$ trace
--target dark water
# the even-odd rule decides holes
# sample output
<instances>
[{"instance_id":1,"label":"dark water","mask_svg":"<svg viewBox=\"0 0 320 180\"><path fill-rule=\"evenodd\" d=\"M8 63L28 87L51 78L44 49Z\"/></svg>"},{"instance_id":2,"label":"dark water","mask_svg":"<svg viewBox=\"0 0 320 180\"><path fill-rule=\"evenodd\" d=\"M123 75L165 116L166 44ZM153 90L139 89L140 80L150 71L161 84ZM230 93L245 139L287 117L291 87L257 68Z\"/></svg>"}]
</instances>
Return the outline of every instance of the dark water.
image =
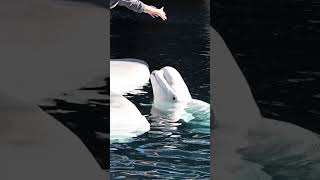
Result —
<instances>
[{"instance_id":1,"label":"dark water","mask_svg":"<svg viewBox=\"0 0 320 180\"><path fill-rule=\"evenodd\" d=\"M209 22L208 18L209 14L206 10L202 1L186 1L182 9L178 7L178 1L171 1L165 6L168 15L169 21L164 23L158 20L154 20L146 15L141 15L133 14L121 8L112 10L111 33L111 58L135 58L144 60L148 63L150 71L169 65L177 69L181 74L189 88L191 94L194 98L209 102L210 94L209 89L209 60L209 35L208 30ZM192 130L187 124L183 123L179 126L159 123L160 119L151 115L151 106L153 98L151 85L149 84L142 90L148 93L141 95L129 95L125 97L132 101L151 124L151 130L143 135L133 139L130 143L116 144L111 144L110 157L110 170L112 179L209 179L210 175L210 135L192 132ZM150 4L156 1L150 1Z\"/></svg>"},{"instance_id":2,"label":"dark water","mask_svg":"<svg viewBox=\"0 0 320 180\"><path fill-rule=\"evenodd\" d=\"M285 0L281 1L269 0L252 1L248 0L236 0L226 1L216 0L213 7L214 11L211 15L213 19L211 23L219 32L223 37L248 80L256 100L264 116L275 119L290 122L320 134L320 71L318 60L319 46L317 45L320 39L320 4L316 1L305 1Z\"/></svg>"}]
</instances>

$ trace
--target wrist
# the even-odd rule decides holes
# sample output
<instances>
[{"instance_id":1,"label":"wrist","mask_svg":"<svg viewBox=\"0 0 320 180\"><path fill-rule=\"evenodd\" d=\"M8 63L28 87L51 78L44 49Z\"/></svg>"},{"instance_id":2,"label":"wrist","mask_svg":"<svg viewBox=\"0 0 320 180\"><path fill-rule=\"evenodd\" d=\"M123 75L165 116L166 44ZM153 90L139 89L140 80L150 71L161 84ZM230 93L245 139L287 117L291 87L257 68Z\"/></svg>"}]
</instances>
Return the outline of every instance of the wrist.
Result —
<instances>
[{"instance_id":1,"label":"wrist","mask_svg":"<svg viewBox=\"0 0 320 180\"><path fill-rule=\"evenodd\" d=\"M152 7L148 5L144 4L143 5L143 12L146 13L150 14L152 11Z\"/></svg>"}]
</instances>

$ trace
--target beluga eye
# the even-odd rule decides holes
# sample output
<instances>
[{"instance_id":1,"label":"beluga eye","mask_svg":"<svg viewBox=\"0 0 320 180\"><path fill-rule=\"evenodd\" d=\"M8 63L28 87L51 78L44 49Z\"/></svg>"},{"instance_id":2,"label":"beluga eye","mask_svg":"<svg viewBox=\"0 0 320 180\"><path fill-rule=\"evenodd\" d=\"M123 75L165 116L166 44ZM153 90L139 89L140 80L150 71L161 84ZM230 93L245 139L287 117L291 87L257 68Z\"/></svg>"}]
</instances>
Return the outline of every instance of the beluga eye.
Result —
<instances>
[{"instance_id":1,"label":"beluga eye","mask_svg":"<svg viewBox=\"0 0 320 180\"><path fill-rule=\"evenodd\" d=\"M176 100L176 97L174 97L171 99Z\"/></svg>"}]
</instances>

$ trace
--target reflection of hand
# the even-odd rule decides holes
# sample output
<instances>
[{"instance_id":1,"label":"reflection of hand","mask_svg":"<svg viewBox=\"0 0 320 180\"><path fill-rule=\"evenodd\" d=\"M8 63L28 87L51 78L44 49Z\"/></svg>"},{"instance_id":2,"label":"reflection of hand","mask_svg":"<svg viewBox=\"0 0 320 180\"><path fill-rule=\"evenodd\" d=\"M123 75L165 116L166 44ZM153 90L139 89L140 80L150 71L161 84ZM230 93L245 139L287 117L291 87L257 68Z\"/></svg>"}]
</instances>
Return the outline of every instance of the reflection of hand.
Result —
<instances>
[{"instance_id":1,"label":"reflection of hand","mask_svg":"<svg viewBox=\"0 0 320 180\"><path fill-rule=\"evenodd\" d=\"M145 5L144 12L147 13L154 18L156 17L160 17L161 19L165 21L166 20L167 20L166 14L163 9L165 8L163 7L159 9L153 6Z\"/></svg>"}]
</instances>

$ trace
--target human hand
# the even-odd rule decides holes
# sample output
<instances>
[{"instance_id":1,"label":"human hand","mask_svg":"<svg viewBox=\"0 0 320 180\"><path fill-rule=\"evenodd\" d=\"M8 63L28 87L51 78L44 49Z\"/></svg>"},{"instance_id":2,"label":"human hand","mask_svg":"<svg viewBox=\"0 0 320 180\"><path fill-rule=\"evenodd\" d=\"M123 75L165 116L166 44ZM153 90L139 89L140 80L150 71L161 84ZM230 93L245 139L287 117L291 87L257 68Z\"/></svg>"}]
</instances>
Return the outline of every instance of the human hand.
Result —
<instances>
[{"instance_id":1,"label":"human hand","mask_svg":"<svg viewBox=\"0 0 320 180\"><path fill-rule=\"evenodd\" d=\"M163 21L167 20L166 14L163 9L165 8L163 7L159 9L153 6L145 5L144 12L147 13L154 18L156 17L160 17Z\"/></svg>"}]
</instances>

